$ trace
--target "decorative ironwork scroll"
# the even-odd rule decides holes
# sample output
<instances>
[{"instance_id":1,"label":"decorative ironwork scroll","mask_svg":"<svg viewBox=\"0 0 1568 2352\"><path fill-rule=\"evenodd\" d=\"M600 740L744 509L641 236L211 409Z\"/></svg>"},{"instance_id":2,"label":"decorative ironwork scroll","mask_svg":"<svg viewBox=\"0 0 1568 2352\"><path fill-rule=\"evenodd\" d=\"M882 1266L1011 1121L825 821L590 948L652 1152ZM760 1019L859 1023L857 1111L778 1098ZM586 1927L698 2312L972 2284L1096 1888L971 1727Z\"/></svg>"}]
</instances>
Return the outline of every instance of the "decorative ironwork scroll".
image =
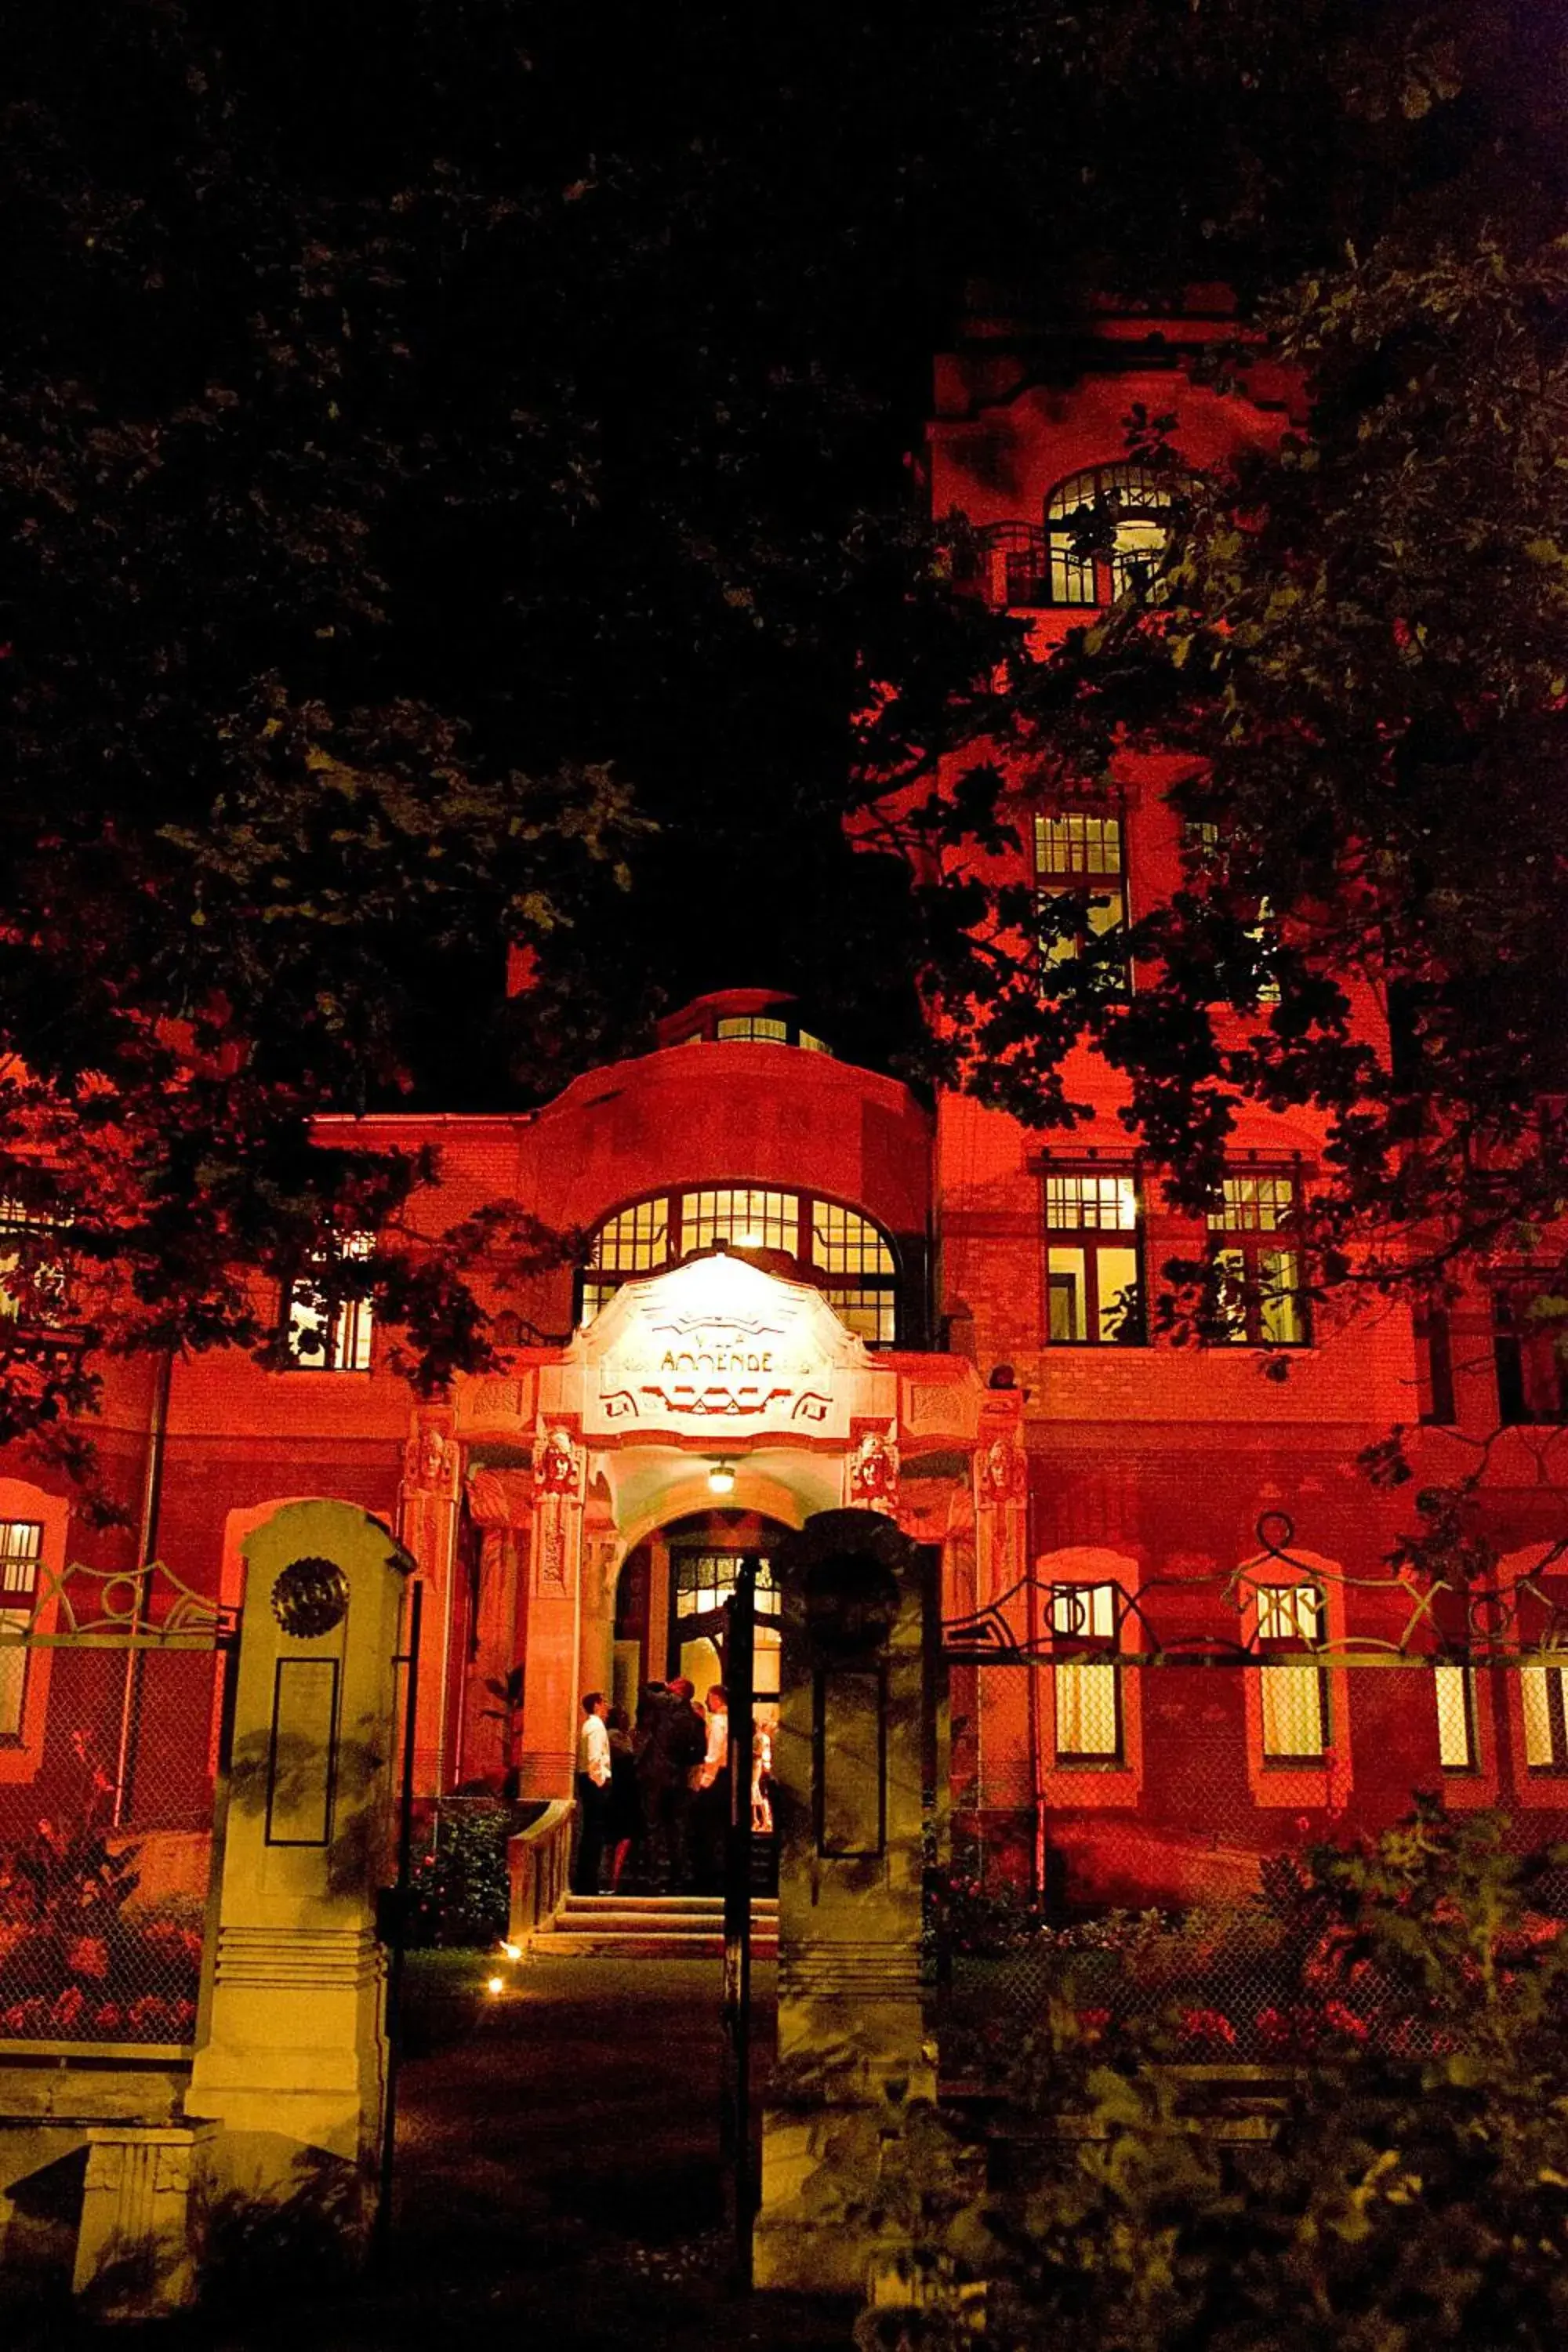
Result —
<instances>
[{"instance_id":1,"label":"decorative ironwork scroll","mask_svg":"<svg viewBox=\"0 0 1568 2352\"><path fill-rule=\"evenodd\" d=\"M41 1567L36 1588L23 1606L0 1610L0 1646L208 1651L232 1643L237 1629L237 1612L209 1594L197 1593L160 1559L135 1570L99 1570L77 1561L56 1571Z\"/></svg>"}]
</instances>

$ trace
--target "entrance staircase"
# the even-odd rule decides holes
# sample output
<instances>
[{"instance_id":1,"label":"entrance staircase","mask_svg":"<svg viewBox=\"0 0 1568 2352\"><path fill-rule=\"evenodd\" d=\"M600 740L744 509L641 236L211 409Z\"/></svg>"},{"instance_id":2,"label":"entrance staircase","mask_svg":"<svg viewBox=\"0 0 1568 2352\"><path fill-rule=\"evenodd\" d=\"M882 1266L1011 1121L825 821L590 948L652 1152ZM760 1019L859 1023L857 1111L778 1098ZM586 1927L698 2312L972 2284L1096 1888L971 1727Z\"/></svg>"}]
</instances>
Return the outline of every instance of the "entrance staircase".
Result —
<instances>
[{"instance_id":1,"label":"entrance staircase","mask_svg":"<svg viewBox=\"0 0 1568 2352\"><path fill-rule=\"evenodd\" d=\"M550 1927L534 1936L529 1956L537 1960L584 1958L613 1959L697 1958L720 1960L723 1952L723 1903L718 1896L646 1895L570 1895ZM752 1951L754 1958L773 1958L777 1950L777 1897L753 1895L752 1901Z\"/></svg>"}]
</instances>

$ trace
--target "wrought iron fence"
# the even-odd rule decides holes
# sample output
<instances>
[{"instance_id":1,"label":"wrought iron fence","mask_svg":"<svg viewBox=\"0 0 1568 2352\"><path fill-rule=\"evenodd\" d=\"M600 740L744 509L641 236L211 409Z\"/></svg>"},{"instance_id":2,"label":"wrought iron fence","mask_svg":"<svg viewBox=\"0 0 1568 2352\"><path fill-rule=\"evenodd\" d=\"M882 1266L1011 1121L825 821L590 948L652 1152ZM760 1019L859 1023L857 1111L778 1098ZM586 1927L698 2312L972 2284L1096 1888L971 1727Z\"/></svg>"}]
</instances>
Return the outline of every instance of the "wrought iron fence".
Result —
<instances>
[{"instance_id":1,"label":"wrought iron fence","mask_svg":"<svg viewBox=\"0 0 1568 2352\"><path fill-rule=\"evenodd\" d=\"M10 1698L11 1736L0 1748L0 2051L7 2042L188 2045L195 2038L231 1625L217 1607L157 1566L116 1577L78 1568L41 1579L27 1610L0 1613L0 1675Z\"/></svg>"}]
</instances>

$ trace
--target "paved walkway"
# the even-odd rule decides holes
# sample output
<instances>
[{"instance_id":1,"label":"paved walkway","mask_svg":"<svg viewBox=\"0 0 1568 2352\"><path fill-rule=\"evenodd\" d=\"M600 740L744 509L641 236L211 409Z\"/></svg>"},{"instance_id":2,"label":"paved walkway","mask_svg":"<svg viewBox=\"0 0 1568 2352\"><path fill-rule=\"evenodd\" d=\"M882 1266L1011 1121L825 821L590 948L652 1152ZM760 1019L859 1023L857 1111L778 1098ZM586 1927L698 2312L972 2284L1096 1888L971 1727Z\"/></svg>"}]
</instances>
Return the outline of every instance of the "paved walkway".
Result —
<instances>
[{"instance_id":1,"label":"paved walkway","mask_svg":"<svg viewBox=\"0 0 1568 2352\"><path fill-rule=\"evenodd\" d=\"M142 2345L155 2352L443 2352L447 2347L538 2346L562 2352L847 2352L854 2313L827 2300L732 2295L717 2148L721 1972L712 1960L557 1960L519 1969L502 1999L486 1997L482 1955L428 1954L411 1963L408 2050L402 2076L396 2235L387 2271L339 2292L205 2314L160 2327L107 2335L57 2319L42 2336L17 2338L17 2351ZM758 2095L772 2044L775 1969L765 1962L754 1972Z\"/></svg>"}]
</instances>

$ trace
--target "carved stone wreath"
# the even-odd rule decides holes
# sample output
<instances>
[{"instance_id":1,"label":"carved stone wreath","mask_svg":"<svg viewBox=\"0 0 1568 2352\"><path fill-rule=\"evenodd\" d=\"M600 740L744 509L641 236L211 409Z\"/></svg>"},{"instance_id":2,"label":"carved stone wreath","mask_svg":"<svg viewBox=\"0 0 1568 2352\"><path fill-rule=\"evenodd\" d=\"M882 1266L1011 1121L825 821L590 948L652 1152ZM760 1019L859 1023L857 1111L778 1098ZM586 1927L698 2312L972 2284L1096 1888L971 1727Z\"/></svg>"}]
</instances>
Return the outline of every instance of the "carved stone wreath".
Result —
<instances>
[{"instance_id":1,"label":"carved stone wreath","mask_svg":"<svg viewBox=\"0 0 1568 2352\"><path fill-rule=\"evenodd\" d=\"M279 1574L270 1598L273 1613L284 1633L294 1639L318 1639L334 1630L346 1615L350 1597L347 1579L341 1566L321 1557L308 1556L293 1561Z\"/></svg>"}]
</instances>

